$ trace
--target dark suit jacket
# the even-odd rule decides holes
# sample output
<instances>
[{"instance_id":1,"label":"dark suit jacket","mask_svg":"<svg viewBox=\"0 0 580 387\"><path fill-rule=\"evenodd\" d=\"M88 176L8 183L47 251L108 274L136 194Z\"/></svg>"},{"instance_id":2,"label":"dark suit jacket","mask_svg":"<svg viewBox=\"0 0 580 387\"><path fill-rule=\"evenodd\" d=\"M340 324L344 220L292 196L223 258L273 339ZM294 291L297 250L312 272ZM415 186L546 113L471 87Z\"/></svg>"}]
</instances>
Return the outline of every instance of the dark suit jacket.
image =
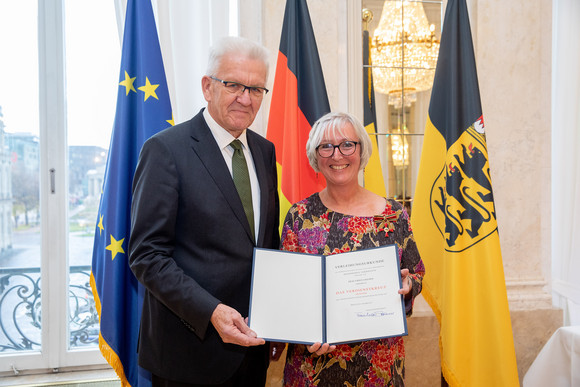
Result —
<instances>
[{"instance_id":1,"label":"dark suit jacket","mask_svg":"<svg viewBox=\"0 0 580 387\"><path fill-rule=\"evenodd\" d=\"M139 362L142 367L161 377L191 383L207 383L222 382L231 377L242 361L247 348L223 343L210 321L211 315L219 302L234 308L244 316L248 316L253 249L256 245L250 236L249 225L230 173L219 149L201 112L189 121L167 129L150 138L143 146L134 178L130 246L130 266L137 278L146 287L141 323L139 343ZM279 245L279 209L274 145L251 130L247 130L248 144L252 154L261 191L260 204L260 219L257 247L278 249Z\"/></svg>"}]
</instances>

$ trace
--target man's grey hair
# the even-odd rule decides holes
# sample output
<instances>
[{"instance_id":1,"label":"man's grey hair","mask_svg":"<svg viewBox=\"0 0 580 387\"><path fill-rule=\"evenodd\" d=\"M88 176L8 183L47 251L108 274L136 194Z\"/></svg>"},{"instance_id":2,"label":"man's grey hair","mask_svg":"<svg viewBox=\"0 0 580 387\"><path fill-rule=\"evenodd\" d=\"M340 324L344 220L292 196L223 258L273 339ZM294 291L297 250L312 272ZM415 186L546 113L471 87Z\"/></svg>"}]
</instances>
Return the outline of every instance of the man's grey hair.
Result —
<instances>
[{"instance_id":1,"label":"man's grey hair","mask_svg":"<svg viewBox=\"0 0 580 387\"><path fill-rule=\"evenodd\" d=\"M261 45L249 39L241 37L232 37L230 36L219 39L210 49L209 54L208 64L206 72L206 76L215 76L218 69L224 56L232 54L236 55L240 55L253 60L258 60L263 62L266 68L266 81L269 71L269 53L267 49Z\"/></svg>"},{"instance_id":2,"label":"man's grey hair","mask_svg":"<svg viewBox=\"0 0 580 387\"><path fill-rule=\"evenodd\" d=\"M310 131L306 146L306 153L311 166L315 172L319 172L316 148L319 146L325 134L328 133L337 137L344 136L344 130L345 125L350 123L353 127L358 138L360 153L360 165L359 170L364 169L368 162L372 153L372 143L370 138L364 127L356 117L349 113L337 112L332 112L323 116L315 122Z\"/></svg>"}]
</instances>

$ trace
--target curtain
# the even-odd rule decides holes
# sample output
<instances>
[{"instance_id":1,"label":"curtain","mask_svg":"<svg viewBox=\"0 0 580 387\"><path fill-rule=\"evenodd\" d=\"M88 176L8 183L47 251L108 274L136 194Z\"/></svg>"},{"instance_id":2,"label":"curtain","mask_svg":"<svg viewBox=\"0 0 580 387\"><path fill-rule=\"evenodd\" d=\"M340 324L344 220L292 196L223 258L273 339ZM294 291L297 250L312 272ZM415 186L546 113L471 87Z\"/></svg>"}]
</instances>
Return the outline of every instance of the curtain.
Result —
<instances>
[{"instance_id":1,"label":"curtain","mask_svg":"<svg viewBox=\"0 0 580 387\"><path fill-rule=\"evenodd\" d=\"M230 19L237 19L237 8L234 1L226 0L178 0L164 1L152 0L170 95L175 124L188 120L206 105L201 89L201 77L205 74L209 47L219 38L230 35L238 35L236 23L230 23ZM119 30L120 43L122 39L125 11L127 0L115 0ZM234 13L233 18L229 16Z\"/></svg>"},{"instance_id":2,"label":"curtain","mask_svg":"<svg viewBox=\"0 0 580 387\"><path fill-rule=\"evenodd\" d=\"M580 325L580 288L577 275L580 270L580 2L576 0L554 0L553 4L552 27L553 25L552 50L552 191L552 285L554 305L564 310L564 325Z\"/></svg>"}]
</instances>

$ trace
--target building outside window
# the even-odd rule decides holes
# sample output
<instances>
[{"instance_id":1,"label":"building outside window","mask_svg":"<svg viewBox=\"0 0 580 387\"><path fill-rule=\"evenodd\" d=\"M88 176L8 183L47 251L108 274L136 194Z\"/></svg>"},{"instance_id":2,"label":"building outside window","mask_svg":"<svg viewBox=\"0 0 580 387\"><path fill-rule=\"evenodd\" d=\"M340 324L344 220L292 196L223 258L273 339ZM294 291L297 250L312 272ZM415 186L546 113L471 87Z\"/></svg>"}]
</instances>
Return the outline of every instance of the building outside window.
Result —
<instances>
[{"instance_id":1,"label":"building outside window","mask_svg":"<svg viewBox=\"0 0 580 387\"><path fill-rule=\"evenodd\" d=\"M0 0L0 32L3 58L0 62L0 208L0 375L9 375L32 369L62 369L105 363L98 349L98 319L89 283L94 233L105 163L115 111L120 55L120 46L113 2L61 0L47 1L26 0L16 1Z\"/></svg>"}]
</instances>

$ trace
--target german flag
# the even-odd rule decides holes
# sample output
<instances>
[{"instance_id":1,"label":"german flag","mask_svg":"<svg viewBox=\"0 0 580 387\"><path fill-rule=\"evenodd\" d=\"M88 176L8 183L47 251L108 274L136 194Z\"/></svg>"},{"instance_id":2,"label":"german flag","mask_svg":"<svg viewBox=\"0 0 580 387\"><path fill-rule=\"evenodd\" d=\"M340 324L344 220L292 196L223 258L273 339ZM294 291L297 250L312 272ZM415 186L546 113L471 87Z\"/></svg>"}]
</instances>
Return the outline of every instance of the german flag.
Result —
<instances>
[{"instance_id":1,"label":"german flag","mask_svg":"<svg viewBox=\"0 0 580 387\"><path fill-rule=\"evenodd\" d=\"M412 215L414 235L427 272L423 282L423 294L439 320L440 326L439 342L443 377L450 386L518 386L519 382L500 246L478 82L467 8L465 0L449 0L444 21L439 55L431 97Z\"/></svg>"},{"instance_id":2,"label":"german flag","mask_svg":"<svg viewBox=\"0 0 580 387\"><path fill-rule=\"evenodd\" d=\"M364 112L364 125L367 132L370 136L372 141L372 154L364 170L364 186L369 190L383 197L386 197L386 192L380 159L379 155L378 142L376 123L376 114L374 92L371 63L370 50L370 39L368 30L363 30L363 74L364 94L363 98Z\"/></svg>"},{"instance_id":3,"label":"german flag","mask_svg":"<svg viewBox=\"0 0 580 387\"><path fill-rule=\"evenodd\" d=\"M311 127L317 119L330 111L328 99L317 48L306 0L288 0L286 5L272 96L267 133L267 138L276 145L280 200L281 222L285 219L286 213L292 204L324 188L325 182L322 175L317 176L309 164L306 154L306 144Z\"/></svg>"}]
</instances>

